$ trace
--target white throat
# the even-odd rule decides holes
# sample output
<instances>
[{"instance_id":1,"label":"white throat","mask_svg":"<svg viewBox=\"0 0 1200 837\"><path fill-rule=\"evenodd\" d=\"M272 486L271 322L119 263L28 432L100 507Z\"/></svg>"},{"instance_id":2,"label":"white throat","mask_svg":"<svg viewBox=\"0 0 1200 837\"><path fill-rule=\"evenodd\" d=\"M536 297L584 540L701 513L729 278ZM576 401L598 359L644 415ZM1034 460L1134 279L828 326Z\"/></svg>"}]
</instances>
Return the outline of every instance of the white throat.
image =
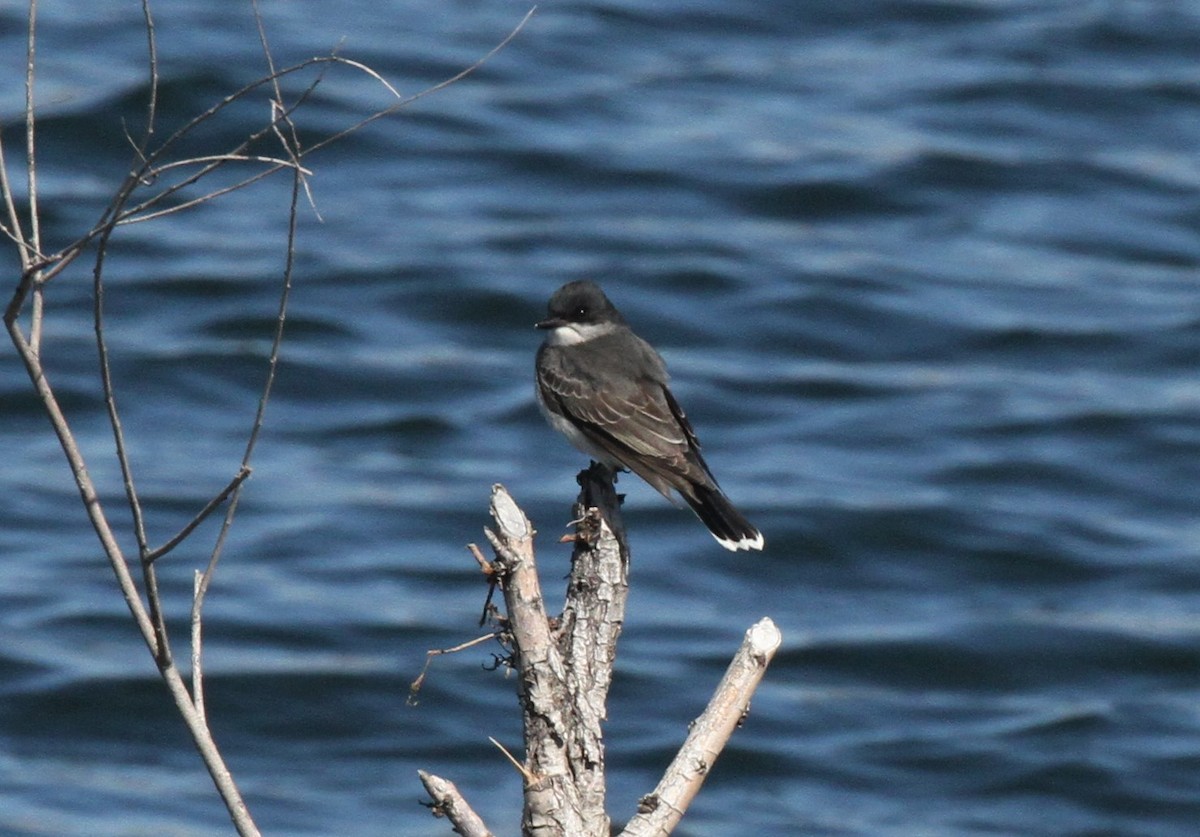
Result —
<instances>
[{"instance_id":1,"label":"white throat","mask_svg":"<svg viewBox=\"0 0 1200 837\"><path fill-rule=\"evenodd\" d=\"M549 331L546 340L547 345L557 347L576 345L589 341L613 332L617 326L613 323L587 323L581 324L570 323L555 327Z\"/></svg>"}]
</instances>

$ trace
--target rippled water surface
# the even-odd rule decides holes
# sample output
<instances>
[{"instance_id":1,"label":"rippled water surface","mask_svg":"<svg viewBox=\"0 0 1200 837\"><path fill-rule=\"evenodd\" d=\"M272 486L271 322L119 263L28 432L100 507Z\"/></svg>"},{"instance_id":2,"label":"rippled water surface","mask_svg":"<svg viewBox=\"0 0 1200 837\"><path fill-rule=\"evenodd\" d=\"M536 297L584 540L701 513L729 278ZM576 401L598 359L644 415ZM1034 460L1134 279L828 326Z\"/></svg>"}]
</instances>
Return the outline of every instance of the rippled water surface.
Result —
<instances>
[{"instance_id":1,"label":"rippled water surface","mask_svg":"<svg viewBox=\"0 0 1200 837\"><path fill-rule=\"evenodd\" d=\"M417 768L451 777L499 834L518 831L521 780L487 738L520 748L513 680L489 671L486 645L437 662L417 709L404 700L427 650L472 638L484 591L464 543L481 540L490 485L504 482L542 530L541 563L555 596L568 552L552 542L568 519L581 457L543 425L532 400L533 323L559 283L592 276L664 355L721 484L767 535L767 551L750 557L723 552L692 517L626 477L634 584L609 714L610 812L620 823L653 786L749 625L770 614L786 640L752 708L677 833L688 835L1188 835L1200 819L1200 588L1196 487L1200 484L1200 239L1200 3L710 2L550 2L478 73L308 159L313 205L302 211L289 330L262 440L206 611L209 709L216 735L265 834L448 835L421 805ZM0 352L0 831L7 834L217 835L230 825L139 640L24 373L10 350ZM164 541L236 473L261 386L282 273L288 185L281 179L192 212L118 231L107 264L107 317L117 394L154 542ZM95 221L130 161L124 126L141 125L148 83L138 3L40 5L40 185L47 250L60 248ZM266 3L267 35L281 67L337 48L411 94L456 73L500 42L529 8L514 3ZM158 3L162 136L265 71L248 4ZM50 285L44 357L124 545L133 547L96 373L88 264ZM390 101L376 80L347 67L330 69L295 120L307 140L348 125ZM20 163L24 9L0 4L0 117L9 165ZM217 535L210 524L159 567L181 648L192 579ZM185 150L215 154L264 118L266 93L231 110ZM289 79L293 96L316 76Z\"/></svg>"}]
</instances>

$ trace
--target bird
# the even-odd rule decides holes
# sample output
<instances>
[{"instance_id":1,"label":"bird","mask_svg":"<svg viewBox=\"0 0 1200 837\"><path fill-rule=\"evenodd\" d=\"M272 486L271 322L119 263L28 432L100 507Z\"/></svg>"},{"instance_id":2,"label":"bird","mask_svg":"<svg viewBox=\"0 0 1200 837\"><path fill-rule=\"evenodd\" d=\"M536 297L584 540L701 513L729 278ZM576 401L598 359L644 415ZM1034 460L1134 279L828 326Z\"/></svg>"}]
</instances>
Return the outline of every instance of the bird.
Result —
<instances>
[{"instance_id":1,"label":"bird","mask_svg":"<svg viewBox=\"0 0 1200 837\"><path fill-rule=\"evenodd\" d=\"M563 285L549 298L547 316L535 325L547 334L535 357L536 393L539 406L550 425L564 435L577 449L614 470L632 471L674 504L673 491L687 503L721 546L731 551L764 549L764 538L722 491L703 457L695 431L669 387L667 367L658 352L632 330L625 319L595 282L580 279Z\"/></svg>"}]
</instances>

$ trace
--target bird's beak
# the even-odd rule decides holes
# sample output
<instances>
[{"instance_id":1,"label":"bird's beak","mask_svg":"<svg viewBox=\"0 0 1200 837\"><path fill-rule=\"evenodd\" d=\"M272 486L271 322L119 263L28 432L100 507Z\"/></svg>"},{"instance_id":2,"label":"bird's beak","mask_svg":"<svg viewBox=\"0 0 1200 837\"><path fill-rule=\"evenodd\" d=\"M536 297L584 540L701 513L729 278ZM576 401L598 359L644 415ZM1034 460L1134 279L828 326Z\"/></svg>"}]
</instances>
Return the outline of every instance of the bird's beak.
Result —
<instances>
[{"instance_id":1,"label":"bird's beak","mask_svg":"<svg viewBox=\"0 0 1200 837\"><path fill-rule=\"evenodd\" d=\"M551 317L535 323L535 328L544 330L556 328L566 324L564 319L557 317Z\"/></svg>"}]
</instances>

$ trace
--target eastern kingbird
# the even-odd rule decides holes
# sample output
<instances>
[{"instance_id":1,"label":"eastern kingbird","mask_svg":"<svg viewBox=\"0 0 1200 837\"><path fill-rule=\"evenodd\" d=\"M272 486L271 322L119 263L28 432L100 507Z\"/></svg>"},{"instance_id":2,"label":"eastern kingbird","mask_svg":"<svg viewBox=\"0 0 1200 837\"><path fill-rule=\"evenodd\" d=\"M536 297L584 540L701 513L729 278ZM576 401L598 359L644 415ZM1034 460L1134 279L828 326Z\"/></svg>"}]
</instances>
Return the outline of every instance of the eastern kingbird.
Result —
<instances>
[{"instance_id":1,"label":"eastern kingbird","mask_svg":"<svg viewBox=\"0 0 1200 837\"><path fill-rule=\"evenodd\" d=\"M673 502L671 490L678 492L722 546L730 550L762 550L764 536L735 508L721 490L705 462L694 431L667 384L669 377L662 357L633 331L595 282L575 281L562 286L549 300L548 317L535 325L549 332L536 357L537 402L550 424L584 453L614 469L621 468L632 471Z\"/></svg>"}]
</instances>

